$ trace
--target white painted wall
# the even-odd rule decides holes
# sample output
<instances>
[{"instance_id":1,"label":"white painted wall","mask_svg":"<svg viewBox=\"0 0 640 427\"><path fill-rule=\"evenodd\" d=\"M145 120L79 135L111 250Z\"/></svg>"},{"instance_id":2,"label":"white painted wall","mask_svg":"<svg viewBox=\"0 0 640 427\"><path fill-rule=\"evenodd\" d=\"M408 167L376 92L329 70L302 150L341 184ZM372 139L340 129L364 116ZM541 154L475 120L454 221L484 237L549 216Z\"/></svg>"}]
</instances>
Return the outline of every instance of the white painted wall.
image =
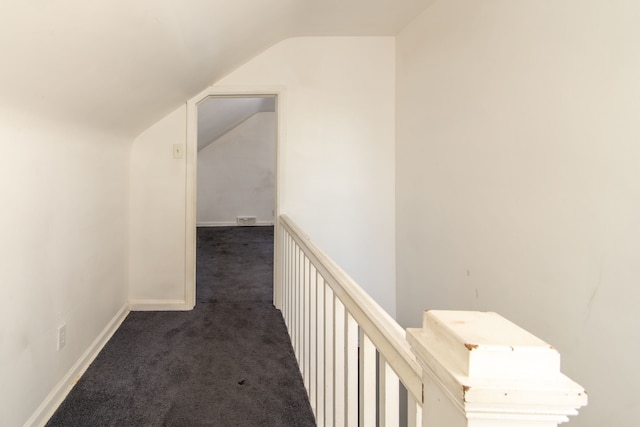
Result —
<instances>
[{"instance_id":1,"label":"white painted wall","mask_svg":"<svg viewBox=\"0 0 640 427\"><path fill-rule=\"evenodd\" d=\"M130 216L129 239L129 270L130 292L129 296L133 309L146 308L157 308L156 304L180 306L184 304L185 254L185 157L179 159L173 158L173 144L181 144L184 148L186 131L186 107L182 106L161 120L136 138L131 149Z\"/></svg>"},{"instance_id":2,"label":"white painted wall","mask_svg":"<svg viewBox=\"0 0 640 427\"><path fill-rule=\"evenodd\" d=\"M397 221L398 319L405 325L418 325L422 309L465 309L494 310L559 348L562 355L564 372L588 389L590 404L570 423L573 427L628 426L637 424L640 375L636 367L640 344L637 310L640 305L640 167L640 79L640 2L592 0L586 1L487 1L453 0L436 2L399 34L397 41Z\"/></svg>"},{"instance_id":3,"label":"white painted wall","mask_svg":"<svg viewBox=\"0 0 640 427\"><path fill-rule=\"evenodd\" d=\"M127 198L128 172L128 143L119 138L84 129L76 124L63 124L0 106L0 187L2 206L0 210L0 280L3 291L0 306L0 423L4 426L22 426L60 383L67 373L127 302L126 251L128 204ZM67 345L56 352L57 327L63 323L67 324Z\"/></svg>"},{"instance_id":4,"label":"white painted wall","mask_svg":"<svg viewBox=\"0 0 640 427\"><path fill-rule=\"evenodd\" d=\"M276 116L274 112L261 112L254 115L198 152L197 219L198 226L236 225L236 216L255 216L259 225L273 224L274 218L275 198Z\"/></svg>"},{"instance_id":5,"label":"white painted wall","mask_svg":"<svg viewBox=\"0 0 640 427\"><path fill-rule=\"evenodd\" d=\"M286 88L286 103L280 105L285 116L281 139L279 209L290 216L380 303L393 315L395 308L395 283L394 144L395 54L394 39L389 37L345 38L289 38L258 55L217 84L232 90L258 86L278 86ZM184 182L183 162L171 163L171 144L182 140L185 130L184 110L180 108L136 139L132 153L131 242L131 290L133 299L170 301L182 297L184 286L184 266L177 253L184 253L184 219L183 214Z\"/></svg>"},{"instance_id":6,"label":"white painted wall","mask_svg":"<svg viewBox=\"0 0 640 427\"><path fill-rule=\"evenodd\" d=\"M286 87L284 142L282 146L281 195L280 211L289 215L348 273L369 292L374 299L394 316L395 310L394 116L395 43L393 37L369 38L312 37L287 39L254 58L219 82L217 86L280 85Z\"/></svg>"}]
</instances>

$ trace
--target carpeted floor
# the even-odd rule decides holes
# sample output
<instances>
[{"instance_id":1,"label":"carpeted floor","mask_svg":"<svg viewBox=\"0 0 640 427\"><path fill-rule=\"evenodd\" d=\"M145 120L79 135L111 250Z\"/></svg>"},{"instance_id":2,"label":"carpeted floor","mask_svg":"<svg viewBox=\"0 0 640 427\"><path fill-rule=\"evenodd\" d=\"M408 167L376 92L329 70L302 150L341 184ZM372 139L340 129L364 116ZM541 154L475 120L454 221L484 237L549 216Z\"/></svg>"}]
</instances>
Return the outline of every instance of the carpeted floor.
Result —
<instances>
[{"instance_id":1,"label":"carpeted floor","mask_svg":"<svg viewBox=\"0 0 640 427\"><path fill-rule=\"evenodd\" d=\"M198 229L198 262L197 307L191 312L134 312L130 314L48 423L48 427L73 426L315 426L314 420L281 314L271 305L273 232L271 227Z\"/></svg>"},{"instance_id":2,"label":"carpeted floor","mask_svg":"<svg viewBox=\"0 0 640 427\"><path fill-rule=\"evenodd\" d=\"M205 227L198 229L197 254L197 302L260 302L273 303L273 227Z\"/></svg>"}]
</instances>

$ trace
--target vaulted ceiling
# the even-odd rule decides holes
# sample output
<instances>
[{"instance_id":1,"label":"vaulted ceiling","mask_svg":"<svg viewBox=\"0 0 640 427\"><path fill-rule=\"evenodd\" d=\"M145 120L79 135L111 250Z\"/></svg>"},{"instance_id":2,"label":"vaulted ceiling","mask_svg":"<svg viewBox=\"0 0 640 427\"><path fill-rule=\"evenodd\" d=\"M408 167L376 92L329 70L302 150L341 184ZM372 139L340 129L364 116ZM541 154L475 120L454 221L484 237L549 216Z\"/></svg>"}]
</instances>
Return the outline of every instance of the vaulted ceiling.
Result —
<instances>
[{"instance_id":1,"label":"vaulted ceiling","mask_svg":"<svg viewBox=\"0 0 640 427\"><path fill-rule=\"evenodd\" d=\"M285 38L293 36L393 36L433 0L1 0L0 9L0 104L62 120L134 136L175 107L199 92L263 50Z\"/></svg>"}]
</instances>

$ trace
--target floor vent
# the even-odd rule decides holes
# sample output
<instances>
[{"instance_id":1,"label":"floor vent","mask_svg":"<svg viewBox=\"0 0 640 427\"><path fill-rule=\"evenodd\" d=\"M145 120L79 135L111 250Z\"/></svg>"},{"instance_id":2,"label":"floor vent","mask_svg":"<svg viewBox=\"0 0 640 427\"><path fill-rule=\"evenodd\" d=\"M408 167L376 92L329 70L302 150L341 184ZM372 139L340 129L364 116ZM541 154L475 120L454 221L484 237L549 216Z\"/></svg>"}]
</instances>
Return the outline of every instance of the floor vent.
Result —
<instances>
[{"instance_id":1,"label":"floor vent","mask_svg":"<svg viewBox=\"0 0 640 427\"><path fill-rule=\"evenodd\" d=\"M256 225L257 219L255 216L240 216L236 217L237 225L241 226L245 226Z\"/></svg>"}]
</instances>

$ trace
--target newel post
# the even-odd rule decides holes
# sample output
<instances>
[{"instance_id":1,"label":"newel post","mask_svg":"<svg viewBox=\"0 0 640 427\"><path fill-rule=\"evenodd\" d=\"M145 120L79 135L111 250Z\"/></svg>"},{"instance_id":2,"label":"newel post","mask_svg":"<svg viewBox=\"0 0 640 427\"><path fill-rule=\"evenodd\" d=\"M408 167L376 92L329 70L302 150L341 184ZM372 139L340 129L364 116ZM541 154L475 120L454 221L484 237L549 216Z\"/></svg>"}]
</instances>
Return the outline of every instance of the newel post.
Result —
<instances>
[{"instance_id":1,"label":"newel post","mask_svg":"<svg viewBox=\"0 0 640 427\"><path fill-rule=\"evenodd\" d=\"M423 404L422 427L488 427L492 426L527 427L555 427L559 424L568 421L568 415L577 415L577 408L587 405L587 396L583 388L565 376L560 371L560 354L548 344L493 312L442 311L425 311L422 329L407 329L407 338L423 370Z\"/></svg>"}]
</instances>

